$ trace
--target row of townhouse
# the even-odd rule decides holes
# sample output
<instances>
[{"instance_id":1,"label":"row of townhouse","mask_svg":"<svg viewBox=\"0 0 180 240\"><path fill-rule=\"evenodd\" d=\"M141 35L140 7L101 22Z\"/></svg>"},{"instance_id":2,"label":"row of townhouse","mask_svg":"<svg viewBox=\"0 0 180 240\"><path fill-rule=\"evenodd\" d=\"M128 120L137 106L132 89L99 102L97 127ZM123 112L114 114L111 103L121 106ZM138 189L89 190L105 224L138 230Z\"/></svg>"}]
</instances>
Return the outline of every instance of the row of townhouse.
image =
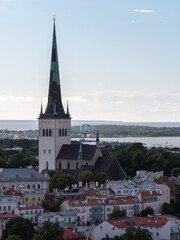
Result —
<instances>
[{"instance_id":1,"label":"row of townhouse","mask_svg":"<svg viewBox=\"0 0 180 240\"><path fill-rule=\"evenodd\" d=\"M115 235L120 236L125 233L126 228L132 226L136 227L140 227L142 229L147 229L150 233L153 239L154 240L175 240L180 239L180 219L177 218L173 216L167 215L155 215L157 216L138 217L138 216L122 218L114 219L112 219L105 221L98 225L94 228L94 240L100 240L108 235L112 239Z\"/></svg>"},{"instance_id":2,"label":"row of townhouse","mask_svg":"<svg viewBox=\"0 0 180 240\"><path fill-rule=\"evenodd\" d=\"M28 219L32 221L32 223L37 224L38 222L38 218L39 214L43 213L44 211L44 209L40 206L32 206L22 205L14 209L14 214L18 216L23 217L23 218Z\"/></svg>"},{"instance_id":3,"label":"row of townhouse","mask_svg":"<svg viewBox=\"0 0 180 240\"><path fill-rule=\"evenodd\" d=\"M3 213L8 212L8 213L12 212L15 208L19 206L19 204L21 201L14 195L4 195L3 191L0 188L0 213Z\"/></svg>"},{"instance_id":4,"label":"row of townhouse","mask_svg":"<svg viewBox=\"0 0 180 240\"><path fill-rule=\"evenodd\" d=\"M106 187L111 189L115 194L116 197L121 196L133 196L138 193L140 192L147 191L155 191L160 194L162 198L161 201L169 203L170 201L170 188L165 184L158 184L151 180L152 179L147 179L141 178L140 179L130 180L123 180L113 181L109 181L106 183Z\"/></svg>"},{"instance_id":5,"label":"row of townhouse","mask_svg":"<svg viewBox=\"0 0 180 240\"><path fill-rule=\"evenodd\" d=\"M71 225L71 226L76 224L76 215L75 211L71 210L70 211L54 212L46 212L39 214L38 219L38 227L41 227L43 223L44 222L46 221L55 222L53 223L57 222L61 224L61 226L64 226Z\"/></svg>"},{"instance_id":6,"label":"row of townhouse","mask_svg":"<svg viewBox=\"0 0 180 240\"><path fill-rule=\"evenodd\" d=\"M151 207L153 208L155 213L160 213L161 207L161 199L159 198L160 194L159 194L154 191L152 192L143 192L139 193L135 196L111 198L109 198L106 196L101 196L101 198L94 198L70 200L65 200L61 205L61 210L63 211L72 209L76 211L77 217L77 222L80 223L87 224L87 222L98 221L103 221L109 219L109 215L112 213L115 208L117 208L122 211L123 210L127 211L126 212L127 216L132 216L135 214L139 214L143 210L147 208L147 207Z\"/></svg>"}]
</instances>

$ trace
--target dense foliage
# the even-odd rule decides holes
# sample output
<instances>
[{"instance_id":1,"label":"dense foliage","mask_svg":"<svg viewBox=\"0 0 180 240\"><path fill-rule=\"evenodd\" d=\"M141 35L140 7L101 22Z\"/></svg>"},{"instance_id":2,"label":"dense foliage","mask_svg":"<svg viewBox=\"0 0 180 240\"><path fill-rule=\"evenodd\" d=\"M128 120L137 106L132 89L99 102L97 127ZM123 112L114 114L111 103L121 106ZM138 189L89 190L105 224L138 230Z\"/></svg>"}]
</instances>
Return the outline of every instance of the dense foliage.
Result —
<instances>
[{"instance_id":1,"label":"dense foliage","mask_svg":"<svg viewBox=\"0 0 180 240\"><path fill-rule=\"evenodd\" d=\"M9 235L17 235L16 238L16 239L18 238L17 236L23 240L31 240L34 234L35 230L34 231L34 226L30 220L29 219L25 219L20 217L16 217L11 219L6 223L5 228L2 233L2 240L3 240L7 239Z\"/></svg>"},{"instance_id":2,"label":"dense foliage","mask_svg":"<svg viewBox=\"0 0 180 240\"><path fill-rule=\"evenodd\" d=\"M36 232L32 240L63 240L63 236L64 232L62 227L59 226L59 223L49 222L51 221L45 221L39 231Z\"/></svg>"},{"instance_id":3,"label":"dense foliage","mask_svg":"<svg viewBox=\"0 0 180 240\"><path fill-rule=\"evenodd\" d=\"M0 168L6 168L4 167L11 168L16 168L30 166L34 166L38 165L38 163L36 159L36 157L38 154L38 144L37 140L17 139L19 140L8 139L4 139L6 140L0 140ZM16 148L19 147L23 148L22 152L17 150L12 150L12 148Z\"/></svg>"},{"instance_id":4,"label":"dense foliage","mask_svg":"<svg viewBox=\"0 0 180 240\"><path fill-rule=\"evenodd\" d=\"M59 198L54 202L56 203L52 204L48 201L46 200L42 200L41 205L46 211L55 212L61 211L60 210L60 206L63 200L60 198Z\"/></svg>"},{"instance_id":5,"label":"dense foliage","mask_svg":"<svg viewBox=\"0 0 180 240\"><path fill-rule=\"evenodd\" d=\"M143 217L145 217L149 215L154 215L154 211L153 208L149 207L145 208L147 209L142 210L140 215Z\"/></svg>"},{"instance_id":6,"label":"dense foliage","mask_svg":"<svg viewBox=\"0 0 180 240\"><path fill-rule=\"evenodd\" d=\"M120 236L116 236L112 238L110 238L107 234L106 237L101 239L102 240L152 240L152 238L150 232L146 229L140 229L139 227L137 228L133 227L130 227L126 228L126 229L125 233Z\"/></svg>"},{"instance_id":7,"label":"dense foliage","mask_svg":"<svg viewBox=\"0 0 180 240\"><path fill-rule=\"evenodd\" d=\"M109 215L109 219L115 219L121 217L126 217L126 211L124 210L121 211L120 209L116 208L114 208L112 213L110 214Z\"/></svg>"},{"instance_id":8,"label":"dense foliage","mask_svg":"<svg viewBox=\"0 0 180 240\"><path fill-rule=\"evenodd\" d=\"M56 171L54 175L50 180L50 191L53 191L53 188L62 189L66 188L67 187L71 188L73 183L74 178L73 177L73 176L65 172L60 171Z\"/></svg>"},{"instance_id":9,"label":"dense foliage","mask_svg":"<svg viewBox=\"0 0 180 240\"><path fill-rule=\"evenodd\" d=\"M113 180L111 176L109 176L104 172L100 172L96 174L95 179L96 182L99 182L99 184L106 184L104 183L108 180Z\"/></svg>"},{"instance_id":10,"label":"dense foliage","mask_svg":"<svg viewBox=\"0 0 180 240\"><path fill-rule=\"evenodd\" d=\"M119 125L97 125L93 127L96 133L97 131L101 136L108 137L127 137L125 136L132 137L142 137L140 136L149 137L170 136L180 136L180 127L155 127L147 126ZM78 132L73 130L75 129L81 129L77 126L72 128L72 132L73 132L77 133ZM84 133L89 133L88 131L86 132L81 132Z\"/></svg>"},{"instance_id":11,"label":"dense foliage","mask_svg":"<svg viewBox=\"0 0 180 240\"><path fill-rule=\"evenodd\" d=\"M101 148L101 150L104 156L112 156L116 158L117 159L127 175L131 177L135 176L137 170L159 171L164 170L164 175L169 176L171 175L171 170L174 168L179 168L180 166L180 149L156 148L154 147L149 149L145 147L140 143L135 143L128 146L122 146L113 148L109 145L103 148Z\"/></svg>"},{"instance_id":12,"label":"dense foliage","mask_svg":"<svg viewBox=\"0 0 180 240\"><path fill-rule=\"evenodd\" d=\"M94 176L93 173L87 170L84 171L78 175L79 182L80 180L83 184L84 187L85 185L85 184L90 182L93 181Z\"/></svg>"}]
</instances>

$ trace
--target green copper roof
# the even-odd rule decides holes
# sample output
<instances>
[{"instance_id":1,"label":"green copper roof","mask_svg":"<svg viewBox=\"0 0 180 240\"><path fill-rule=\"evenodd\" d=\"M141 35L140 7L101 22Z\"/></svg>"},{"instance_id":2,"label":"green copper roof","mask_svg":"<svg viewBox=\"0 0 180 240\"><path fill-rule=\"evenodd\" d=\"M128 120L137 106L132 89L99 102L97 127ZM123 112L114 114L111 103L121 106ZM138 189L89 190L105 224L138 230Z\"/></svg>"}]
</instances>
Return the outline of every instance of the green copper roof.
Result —
<instances>
[{"instance_id":1,"label":"green copper roof","mask_svg":"<svg viewBox=\"0 0 180 240\"><path fill-rule=\"evenodd\" d=\"M82 147L82 143L80 143L79 151L78 160L83 160L83 154Z\"/></svg>"}]
</instances>

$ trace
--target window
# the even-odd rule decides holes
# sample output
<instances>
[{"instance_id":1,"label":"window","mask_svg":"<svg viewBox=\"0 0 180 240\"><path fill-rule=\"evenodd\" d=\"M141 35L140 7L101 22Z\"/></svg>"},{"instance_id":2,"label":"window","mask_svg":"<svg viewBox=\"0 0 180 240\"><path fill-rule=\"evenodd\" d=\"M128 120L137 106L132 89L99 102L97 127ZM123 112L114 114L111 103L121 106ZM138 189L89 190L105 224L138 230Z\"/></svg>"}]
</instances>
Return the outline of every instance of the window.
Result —
<instances>
[{"instance_id":1,"label":"window","mask_svg":"<svg viewBox=\"0 0 180 240\"><path fill-rule=\"evenodd\" d=\"M67 129L65 129L65 136L67 136Z\"/></svg>"},{"instance_id":2,"label":"window","mask_svg":"<svg viewBox=\"0 0 180 240\"><path fill-rule=\"evenodd\" d=\"M107 208L107 211L110 211L110 208Z\"/></svg>"},{"instance_id":3,"label":"window","mask_svg":"<svg viewBox=\"0 0 180 240\"><path fill-rule=\"evenodd\" d=\"M113 230L115 230L114 226L112 229Z\"/></svg>"},{"instance_id":4,"label":"window","mask_svg":"<svg viewBox=\"0 0 180 240\"><path fill-rule=\"evenodd\" d=\"M35 198L33 196L32 201L35 201Z\"/></svg>"},{"instance_id":5,"label":"window","mask_svg":"<svg viewBox=\"0 0 180 240\"><path fill-rule=\"evenodd\" d=\"M33 185L33 188L35 188L35 185Z\"/></svg>"},{"instance_id":6,"label":"window","mask_svg":"<svg viewBox=\"0 0 180 240\"><path fill-rule=\"evenodd\" d=\"M50 128L49 131L49 136L52 136L52 132Z\"/></svg>"},{"instance_id":7,"label":"window","mask_svg":"<svg viewBox=\"0 0 180 240\"><path fill-rule=\"evenodd\" d=\"M38 189L40 189L40 184L38 184Z\"/></svg>"},{"instance_id":8,"label":"window","mask_svg":"<svg viewBox=\"0 0 180 240\"><path fill-rule=\"evenodd\" d=\"M102 226L100 226L100 229L102 229Z\"/></svg>"},{"instance_id":9,"label":"window","mask_svg":"<svg viewBox=\"0 0 180 240\"><path fill-rule=\"evenodd\" d=\"M59 162L59 169L61 169L61 162Z\"/></svg>"},{"instance_id":10,"label":"window","mask_svg":"<svg viewBox=\"0 0 180 240\"><path fill-rule=\"evenodd\" d=\"M49 155L51 152L49 148L49 150Z\"/></svg>"},{"instance_id":11,"label":"window","mask_svg":"<svg viewBox=\"0 0 180 240\"><path fill-rule=\"evenodd\" d=\"M48 136L48 129L46 129L46 136Z\"/></svg>"},{"instance_id":12,"label":"window","mask_svg":"<svg viewBox=\"0 0 180 240\"><path fill-rule=\"evenodd\" d=\"M60 128L59 132L59 136L62 136L62 132Z\"/></svg>"},{"instance_id":13,"label":"window","mask_svg":"<svg viewBox=\"0 0 180 240\"><path fill-rule=\"evenodd\" d=\"M67 169L70 169L70 163L68 161L67 165Z\"/></svg>"},{"instance_id":14,"label":"window","mask_svg":"<svg viewBox=\"0 0 180 240\"><path fill-rule=\"evenodd\" d=\"M45 155L46 151L44 148L44 153Z\"/></svg>"},{"instance_id":15,"label":"window","mask_svg":"<svg viewBox=\"0 0 180 240\"><path fill-rule=\"evenodd\" d=\"M62 129L62 136L64 136L64 129Z\"/></svg>"},{"instance_id":16,"label":"window","mask_svg":"<svg viewBox=\"0 0 180 240\"><path fill-rule=\"evenodd\" d=\"M9 205L8 207L8 211L11 211L11 207Z\"/></svg>"},{"instance_id":17,"label":"window","mask_svg":"<svg viewBox=\"0 0 180 240\"><path fill-rule=\"evenodd\" d=\"M157 231L156 236L159 236L159 233Z\"/></svg>"},{"instance_id":18,"label":"window","mask_svg":"<svg viewBox=\"0 0 180 240\"><path fill-rule=\"evenodd\" d=\"M4 205L3 210L6 211L6 206L5 207Z\"/></svg>"},{"instance_id":19,"label":"window","mask_svg":"<svg viewBox=\"0 0 180 240\"><path fill-rule=\"evenodd\" d=\"M25 201L28 201L28 198L26 196Z\"/></svg>"},{"instance_id":20,"label":"window","mask_svg":"<svg viewBox=\"0 0 180 240\"><path fill-rule=\"evenodd\" d=\"M43 129L43 136L45 136L45 129Z\"/></svg>"},{"instance_id":21,"label":"window","mask_svg":"<svg viewBox=\"0 0 180 240\"><path fill-rule=\"evenodd\" d=\"M30 185L28 185L27 188L30 189Z\"/></svg>"},{"instance_id":22,"label":"window","mask_svg":"<svg viewBox=\"0 0 180 240\"><path fill-rule=\"evenodd\" d=\"M40 199L42 198L38 197L38 201L42 200Z\"/></svg>"}]
</instances>

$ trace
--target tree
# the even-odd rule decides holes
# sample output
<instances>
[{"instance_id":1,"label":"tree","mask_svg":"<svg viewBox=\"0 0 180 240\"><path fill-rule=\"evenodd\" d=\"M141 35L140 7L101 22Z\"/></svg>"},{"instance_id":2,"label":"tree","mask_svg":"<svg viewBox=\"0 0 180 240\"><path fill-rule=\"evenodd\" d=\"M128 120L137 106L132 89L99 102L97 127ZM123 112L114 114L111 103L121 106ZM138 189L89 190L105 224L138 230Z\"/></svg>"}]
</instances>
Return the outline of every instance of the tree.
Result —
<instances>
[{"instance_id":1,"label":"tree","mask_svg":"<svg viewBox=\"0 0 180 240\"><path fill-rule=\"evenodd\" d=\"M22 240L22 238L18 235L9 235L7 239L6 237L6 240Z\"/></svg>"},{"instance_id":2,"label":"tree","mask_svg":"<svg viewBox=\"0 0 180 240\"><path fill-rule=\"evenodd\" d=\"M50 180L50 191L54 190L52 189L54 188L63 189L67 187L71 188L72 186L73 180L73 176L72 176L69 174L65 172L59 171L58 170Z\"/></svg>"},{"instance_id":3,"label":"tree","mask_svg":"<svg viewBox=\"0 0 180 240\"><path fill-rule=\"evenodd\" d=\"M95 177L95 181L99 182L99 184L106 184L104 183L108 180L112 180L112 177L107 175L105 172L99 172L101 173L97 173Z\"/></svg>"},{"instance_id":4,"label":"tree","mask_svg":"<svg viewBox=\"0 0 180 240\"><path fill-rule=\"evenodd\" d=\"M81 182L82 180L82 182L84 186L87 182L88 183L93 180L94 176L93 173L87 170L84 171L80 174L79 174L78 178Z\"/></svg>"},{"instance_id":5,"label":"tree","mask_svg":"<svg viewBox=\"0 0 180 240\"><path fill-rule=\"evenodd\" d=\"M34 234L35 230L34 231L34 226L30 220L28 219L26 219L20 217L9 219L5 226L5 229L3 230L2 237L3 240L7 239L9 235L19 235L20 238L22 238L22 240L31 240Z\"/></svg>"},{"instance_id":6,"label":"tree","mask_svg":"<svg viewBox=\"0 0 180 240\"><path fill-rule=\"evenodd\" d=\"M124 210L122 211L118 209L120 208L114 208L112 213L110 214L109 215L109 219L113 219L121 217L126 217L126 211Z\"/></svg>"},{"instance_id":7,"label":"tree","mask_svg":"<svg viewBox=\"0 0 180 240\"><path fill-rule=\"evenodd\" d=\"M126 228L126 230L125 234L122 235L122 240L152 240L152 238L150 232L146 229L140 229L139 227L137 228L133 227L130 227Z\"/></svg>"},{"instance_id":8,"label":"tree","mask_svg":"<svg viewBox=\"0 0 180 240\"><path fill-rule=\"evenodd\" d=\"M175 167L177 168L173 168L171 171L171 176L178 177L180 174L180 167Z\"/></svg>"},{"instance_id":9,"label":"tree","mask_svg":"<svg viewBox=\"0 0 180 240\"><path fill-rule=\"evenodd\" d=\"M42 228L37 232L35 234L32 240L63 240L63 234L64 234L62 226L61 228L58 223L54 223L49 221L45 221L43 224Z\"/></svg>"},{"instance_id":10,"label":"tree","mask_svg":"<svg viewBox=\"0 0 180 240\"><path fill-rule=\"evenodd\" d=\"M165 202L164 204L163 202L162 209L163 214L169 214L176 215L176 210L173 204L171 203L169 204Z\"/></svg>"},{"instance_id":11,"label":"tree","mask_svg":"<svg viewBox=\"0 0 180 240\"><path fill-rule=\"evenodd\" d=\"M55 202L54 204L50 204L50 202L46 200L42 200L41 205L46 211L55 212L61 211L60 210L60 206L62 202L62 199L60 198L58 198Z\"/></svg>"},{"instance_id":12,"label":"tree","mask_svg":"<svg viewBox=\"0 0 180 240\"><path fill-rule=\"evenodd\" d=\"M149 207L145 208L147 209L142 210L140 215L143 217L147 216L148 215L154 215L154 211L153 208Z\"/></svg>"}]
</instances>

